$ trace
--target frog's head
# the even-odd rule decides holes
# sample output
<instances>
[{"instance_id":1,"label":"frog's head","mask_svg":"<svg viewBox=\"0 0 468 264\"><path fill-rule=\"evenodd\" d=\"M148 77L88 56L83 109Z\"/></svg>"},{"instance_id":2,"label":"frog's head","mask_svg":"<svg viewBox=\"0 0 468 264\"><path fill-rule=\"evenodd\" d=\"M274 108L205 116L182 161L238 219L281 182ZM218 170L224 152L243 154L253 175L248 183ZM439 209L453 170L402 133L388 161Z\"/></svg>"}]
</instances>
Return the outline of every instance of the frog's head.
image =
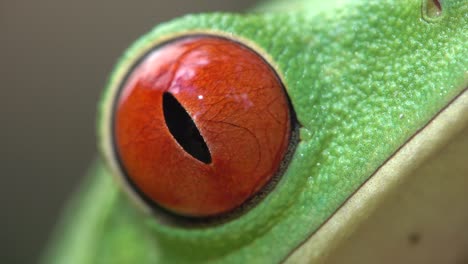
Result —
<instances>
[{"instance_id":1,"label":"frog's head","mask_svg":"<svg viewBox=\"0 0 468 264\"><path fill-rule=\"evenodd\" d=\"M307 3L302 10L241 15L237 14L206 14L186 16L158 26L135 43L120 60L111 77L101 105L99 131L101 148L112 172L148 212L158 211L157 215L148 214L141 225L146 232L157 238L157 246L151 239L140 242L164 258L182 261L215 259L240 260L254 257L265 262L281 260L302 241L317 230L359 187L384 162L412 135L466 86L468 65L467 30L468 1L464 0L446 0L346 1L336 0L329 3ZM114 134L115 111L121 90L133 70L155 50L192 36L213 37L233 42L257 54L274 70L283 85L291 103L293 126L297 131L290 132L296 137L284 164L276 186L258 201L233 217L196 220L172 214L150 206L131 182L131 175L124 175L125 164L117 156ZM175 162L157 166L178 166ZM144 126L141 133L152 132ZM137 162L144 161L147 157L140 156ZM148 153L161 151L153 148ZM186 226L191 221L198 224ZM313 4L321 7L314 10Z\"/></svg>"},{"instance_id":2,"label":"frog's head","mask_svg":"<svg viewBox=\"0 0 468 264\"><path fill-rule=\"evenodd\" d=\"M381 66L387 69L381 72L388 73L390 77L385 85L391 85L396 81L400 85L409 85L416 88L423 85L431 85L442 94L449 92L453 86L466 86L466 65L467 61L466 50L468 9L468 2L463 0L414 0L410 1L390 1L366 3L362 3L355 10L364 11L356 16L367 17L367 21L355 26L357 39L352 40L361 43L366 39L371 42L363 49L371 56L380 57L374 63L386 64Z\"/></svg>"}]
</instances>

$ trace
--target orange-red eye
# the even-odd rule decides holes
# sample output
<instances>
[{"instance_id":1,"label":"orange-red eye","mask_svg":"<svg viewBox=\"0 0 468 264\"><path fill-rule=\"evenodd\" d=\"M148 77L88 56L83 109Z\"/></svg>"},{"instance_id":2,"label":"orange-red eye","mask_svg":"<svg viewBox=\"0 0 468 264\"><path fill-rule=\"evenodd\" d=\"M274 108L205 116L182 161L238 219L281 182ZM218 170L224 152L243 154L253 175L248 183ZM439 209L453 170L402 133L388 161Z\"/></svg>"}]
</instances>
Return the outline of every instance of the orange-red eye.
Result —
<instances>
[{"instance_id":1,"label":"orange-red eye","mask_svg":"<svg viewBox=\"0 0 468 264\"><path fill-rule=\"evenodd\" d=\"M127 178L145 197L160 206L178 214L195 217L211 216L227 212L236 208L255 194L269 181L279 168L289 144L291 125L288 100L281 83L274 71L259 55L239 43L218 37L195 36L175 40L158 47L145 56L134 68L121 88L116 102L113 132L116 151Z\"/></svg>"}]
</instances>

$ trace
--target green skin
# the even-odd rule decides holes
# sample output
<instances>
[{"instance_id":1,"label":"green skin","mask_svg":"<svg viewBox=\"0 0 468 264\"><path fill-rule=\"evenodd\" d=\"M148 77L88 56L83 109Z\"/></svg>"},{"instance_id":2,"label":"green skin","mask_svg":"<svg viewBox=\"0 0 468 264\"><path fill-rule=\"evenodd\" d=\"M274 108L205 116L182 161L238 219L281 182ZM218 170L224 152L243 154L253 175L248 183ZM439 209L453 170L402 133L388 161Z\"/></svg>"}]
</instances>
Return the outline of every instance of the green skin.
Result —
<instances>
[{"instance_id":1,"label":"green skin","mask_svg":"<svg viewBox=\"0 0 468 264\"><path fill-rule=\"evenodd\" d=\"M158 217L141 211L116 182L111 168L99 160L91 170L89 179L69 207L55 241L45 259L45 263L185 263L189 262L238 263L276 263L282 261L302 242L310 236L401 146L439 111L466 88L468 61L468 0L442 0L442 14L438 16L425 8L425 0L363 1L318 1L306 4L296 0L285 5L280 1L262 5L252 14L212 14L190 15L159 25L132 45L118 63L109 81L109 87L115 86L123 72L128 70L130 64L156 41L194 32L208 32L233 38L250 46L265 56L281 77L300 124L300 141L288 167L275 189L253 208L240 216L223 224L190 228L162 223ZM110 123L105 112L112 100L108 87L101 105L99 128L100 145L109 140L105 127ZM111 159L104 149L106 160Z\"/></svg>"}]
</instances>

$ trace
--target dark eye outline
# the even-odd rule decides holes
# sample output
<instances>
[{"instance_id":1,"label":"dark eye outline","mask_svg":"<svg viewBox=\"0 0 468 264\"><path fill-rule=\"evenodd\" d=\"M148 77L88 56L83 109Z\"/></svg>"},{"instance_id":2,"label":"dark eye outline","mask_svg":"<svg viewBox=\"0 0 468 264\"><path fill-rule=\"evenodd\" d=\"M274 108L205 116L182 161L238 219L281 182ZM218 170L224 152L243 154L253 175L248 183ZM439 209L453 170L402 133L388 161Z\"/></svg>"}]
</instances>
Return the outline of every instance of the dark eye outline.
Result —
<instances>
[{"instance_id":1,"label":"dark eye outline","mask_svg":"<svg viewBox=\"0 0 468 264\"><path fill-rule=\"evenodd\" d=\"M212 37L224 39L238 43L254 52L268 65L269 65L280 81L285 90L284 79L279 73L278 68L266 54L258 47L253 44L231 35L227 36L219 32L187 32L168 38L160 39L140 50L138 54L134 54L121 63L116 66L104 93L100 109L99 120L98 137L101 151L114 176L134 203L147 214L153 215L160 223L173 226L192 227L201 227L212 226L222 224L232 220L246 213L255 207L259 203L273 190L286 170L299 142L299 130L300 126L298 122L293 108L290 99L285 92L290 110L291 131L290 142L283 160L278 170L265 186L256 194L251 197L239 207L229 212L218 215L199 218L179 215L163 208L142 193L136 185L130 179L123 166L115 146L116 146L114 133L116 104L123 86L135 68L152 52L157 49L174 41L186 38L199 37Z\"/></svg>"}]
</instances>

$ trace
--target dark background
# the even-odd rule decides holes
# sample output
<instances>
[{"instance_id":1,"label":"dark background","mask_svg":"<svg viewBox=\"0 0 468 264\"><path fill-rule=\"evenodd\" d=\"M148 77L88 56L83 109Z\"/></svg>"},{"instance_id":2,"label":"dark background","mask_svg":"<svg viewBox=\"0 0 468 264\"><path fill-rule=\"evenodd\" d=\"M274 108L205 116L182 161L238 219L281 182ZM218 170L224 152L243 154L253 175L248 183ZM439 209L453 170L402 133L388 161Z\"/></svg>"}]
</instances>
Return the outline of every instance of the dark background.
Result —
<instances>
[{"instance_id":1,"label":"dark background","mask_svg":"<svg viewBox=\"0 0 468 264\"><path fill-rule=\"evenodd\" d=\"M95 140L95 121L96 105L108 75L118 57L131 42L160 22L188 13L215 11L243 11L255 0L209 1L156 0L134 1L100 0L69 1L57 0L28 1L22 0L0 0L0 125L0 155L1 172L0 195L2 206L0 216L1 263L34 263L47 242L50 233L66 200L75 189L96 153Z\"/></svg>"}]
</instances>

